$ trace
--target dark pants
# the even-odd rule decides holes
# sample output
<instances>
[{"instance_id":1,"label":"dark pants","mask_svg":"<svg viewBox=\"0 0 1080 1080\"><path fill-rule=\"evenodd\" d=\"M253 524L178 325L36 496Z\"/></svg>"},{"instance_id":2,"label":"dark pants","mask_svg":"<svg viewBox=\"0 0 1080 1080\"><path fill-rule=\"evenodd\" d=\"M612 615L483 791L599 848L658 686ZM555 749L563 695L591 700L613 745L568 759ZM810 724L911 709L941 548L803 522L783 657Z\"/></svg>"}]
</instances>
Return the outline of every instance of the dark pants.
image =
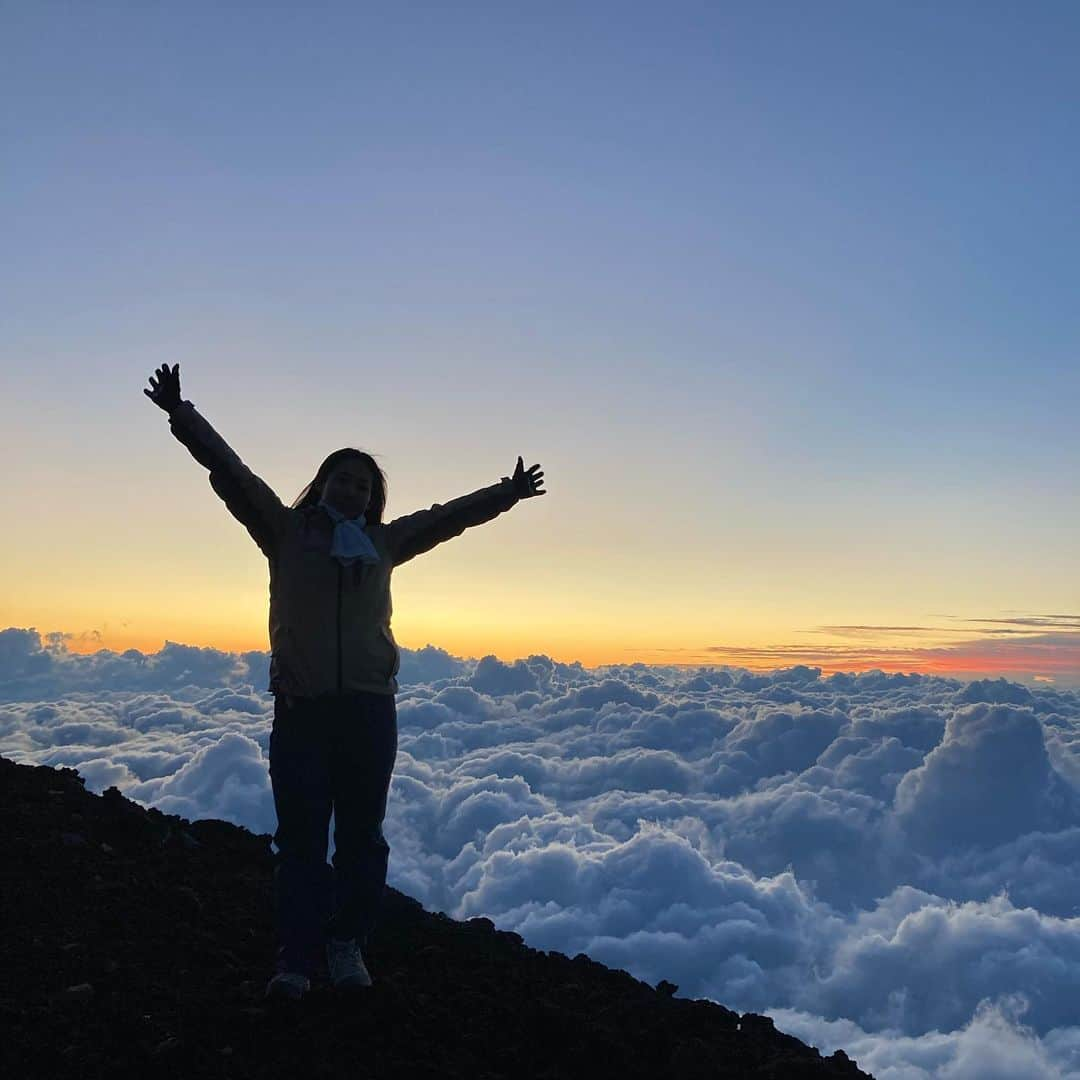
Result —
<instances>
[{"instance_id":1,"label":"dark pants","mask_svg":"<svg viewBox=\"0 0 1080 1080\"><path fill-rule=\"evenodd\" d=\"M334 697L305 699L276 696L269 752L272 787L278 825L274 838L278 851L275 864L276 916L278 935L277 969L312 974L318 969L327 938L355 939L364 947L375 924L386 878L389 848L381 829L397 747L396 703L392 695L357 693ZM326 862L328 829L332 809L335 818L333 869Z\"/></svg>"}]
</instances>

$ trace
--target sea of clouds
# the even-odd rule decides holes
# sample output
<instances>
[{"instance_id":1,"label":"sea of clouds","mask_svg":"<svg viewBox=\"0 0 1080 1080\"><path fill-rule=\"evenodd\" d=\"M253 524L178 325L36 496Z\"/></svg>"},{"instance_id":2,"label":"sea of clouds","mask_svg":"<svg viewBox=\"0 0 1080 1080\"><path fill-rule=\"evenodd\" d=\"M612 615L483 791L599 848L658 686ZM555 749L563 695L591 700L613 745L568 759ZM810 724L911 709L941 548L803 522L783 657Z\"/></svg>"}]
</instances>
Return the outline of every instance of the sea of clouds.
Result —
<instances>
[{"instance_id":1,"label":"sea of clouds","mask_svg":"<svg viewBox=\"0 0 1080 1080\"><path fill-rule=\"evenodd\" d=\"M822 677L817 668L797 667L771 673L629 665L590 669L537 656L515 662L461 660L433 647L403 653L398 711L399 751L385 828L391 851L389 882L429 907L460 918L484 914L538 948L587 954L651 982L677 982L680 996L712 998L732 1008L770 1013L777 1025L828 1052L841 1046L881 1080L1025 1080L1080 1076L1080 691L876 672ZM115 784L128 798L188 817L218 817L267 834L276 827L266 758L272 715L265 652L233 654L169 643L159 652L71 654L60 636L13 628L0 631L0 755L25 763L76 767L94 792Z\"/></svg>"}]
</instances>

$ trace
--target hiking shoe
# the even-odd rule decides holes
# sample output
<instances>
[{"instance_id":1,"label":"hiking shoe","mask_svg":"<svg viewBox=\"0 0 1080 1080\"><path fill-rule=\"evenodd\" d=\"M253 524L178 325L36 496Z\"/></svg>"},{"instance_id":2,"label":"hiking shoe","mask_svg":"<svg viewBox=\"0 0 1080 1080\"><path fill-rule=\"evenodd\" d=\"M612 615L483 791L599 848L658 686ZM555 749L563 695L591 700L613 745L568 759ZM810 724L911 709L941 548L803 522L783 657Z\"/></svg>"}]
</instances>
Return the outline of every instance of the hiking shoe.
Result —
<instances>
[{"instance_id":1,"label":"hiking shoe","mask_svg":"<svg viewBox=\"0 0 1080 1080\"><path fill-rule=\"evenodd\" d=\"M310 981L308 977L300 973L288 972L279 972L271 978L266 988L265 998L281 998L295 1000L301 999L310 989Z\"/></svg>"},{"instance_id":2,"label":"hiking shoe","mask_svg":"<svg viewBox=\"0 0 1080 1080\"><path fill-rule=\"evenodd\" d=\"M351 989L372 986L372 979L364 963L359 944L354 940L342 940L331 938L326 945L327 964L330 979L334 987L340 989Z\"/></svg>"}]
</instances>

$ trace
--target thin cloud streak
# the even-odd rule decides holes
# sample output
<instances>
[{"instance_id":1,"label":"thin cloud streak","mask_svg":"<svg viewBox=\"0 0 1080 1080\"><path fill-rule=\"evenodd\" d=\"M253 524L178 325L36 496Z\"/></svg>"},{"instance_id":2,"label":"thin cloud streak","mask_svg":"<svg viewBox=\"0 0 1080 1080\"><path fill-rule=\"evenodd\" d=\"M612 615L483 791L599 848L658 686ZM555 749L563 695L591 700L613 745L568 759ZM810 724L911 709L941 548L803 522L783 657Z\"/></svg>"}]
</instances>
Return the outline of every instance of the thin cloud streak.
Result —
<instances>
[{"instance_id":1,"label":"thin cloud streak","mask_svg":"<svg viewBox=\"0 0 1080 1080\"><path fill-rule=\"evenodd\" d=\"M1040 615L1003 619L999 618L977 619L963 619L962 621L969 623L979 623L1000 624L1012 626L1069 629L1080 630L1080 615Z\"/></svg>"},{"instance_id":2,"label":"thin cloud streak","mask_svg":"<svg viewBox=\"0 0 1080 1080\"><path fill-rule=\"evenodd\" d=\"M1080 682L1080 633L1059 632L1008 638L981 637L939 646L786 645L757 647L717 644L696 651L686 650L684 663L700 662L727 663L759 670L797 664L819 667L826 672L879 670L957 676L964 674L1009 674L1015 677L1051 676Z\"/></svg>"},{"instance_id":3,"label":"thin cloud streak","mask_svg":"<svg viewBox=\"0 0 1080 1080\"><path fill-rule=\"evenodd\" d=\"M1007 618L973 619L947 615L931 616L965 624L961 626L939 626L916 624L823 624L797 634L848 639L846 643L804 642L757 645L721 643L692 647L641 647L626 650L641 659L679 666L712 665L743 667L760 672L792 665L808 665L828 673L869 671L906 672L971 678L986 675L1003 675L1026 681L1059 681L1080 686L1080 615L1026 615Z\"/></svg>"},{"instance_id":4,"label":"thin cloud streak","mask_svg":"<svg viewBox=\"0 0 1080 1080\"><path fill-rule=\"evenodd\" d=\"M1080 682L1080 615L1047 614L973 619L944 615L938 617L965 624L961 626L857 624L825 624L805 633L851 639L853 644L797 644L770 646L709 645L694 654L714 661L721 656L728 662L761 670L794 663L816 666L828 672L880 669L952 676L1003 675L1024 679ZM924 640L910 645L888 641L899 637L900 642L917 634Z\"/></svg>"},{"instance_id":5,"label":"thin cloud streak","mask_svg":"<svg viewBox=\"0 0 1080 1080\"><path fill-rule=\"evenodd\" d=\"M881 636L909 633L921 633L925 635L970 635L972 631L966 627L896 626L861 625L823 625L810 632L842 637ZM1032 630L996 628L982 630L982 634L995 635L1018 635L1031 634Z\"/></svg>"}]
</instances>

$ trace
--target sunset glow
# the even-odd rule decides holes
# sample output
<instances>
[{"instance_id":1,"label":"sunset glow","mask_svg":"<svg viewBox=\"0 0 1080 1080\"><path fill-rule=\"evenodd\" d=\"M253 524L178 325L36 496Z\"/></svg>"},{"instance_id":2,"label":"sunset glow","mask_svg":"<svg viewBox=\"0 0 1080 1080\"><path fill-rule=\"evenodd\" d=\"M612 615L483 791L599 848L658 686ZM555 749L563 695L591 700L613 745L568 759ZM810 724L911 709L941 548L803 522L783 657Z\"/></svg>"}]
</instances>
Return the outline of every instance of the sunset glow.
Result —
<instances>
[{"instance_id":1,"label":"sunset glow","mask_svg":"<svg viewBox=\"0 0 1080 1080\"><path fill-rule=\"evenodd\" d=\"M54 20L28 6L12 20L6 195L8 218L0 430L11 524L0 536L0 625L66 633L70 649L154 650L167 640L231 650L267 649L267 564L142 389L157 364L180 363L182 391L253 470L289 504L335 447L370 449L389 474L391 517L451 499L506 476L519 453L546 470L548 493L396 570L394 630L402 645L508 658L540 653L589 665L631 662L994 673L1080 680L1075 625L1008 627L988 620L1080 612L1075 536L1080 535L1080 368L1076 362L1073 114L1050 70L1008 83L989 74L1016 61L991 20L945 17L931 32L914 12L838 17L836 34L775 13L632 14L555 17L523 37L486 19L439 17L423 34L405 17L338 11L351 30L321 41L329 55L267 82L256 58L291 48L278 23L195 32L179 16L88 8ZM564 54L585 33L612 50L600 67ZM183 65L220 31L222 46L187 78ZM918 95L908 72L879 57L919 57ZM558 79L536 56L564 57Z\"/></svg>"}]
</instances>

